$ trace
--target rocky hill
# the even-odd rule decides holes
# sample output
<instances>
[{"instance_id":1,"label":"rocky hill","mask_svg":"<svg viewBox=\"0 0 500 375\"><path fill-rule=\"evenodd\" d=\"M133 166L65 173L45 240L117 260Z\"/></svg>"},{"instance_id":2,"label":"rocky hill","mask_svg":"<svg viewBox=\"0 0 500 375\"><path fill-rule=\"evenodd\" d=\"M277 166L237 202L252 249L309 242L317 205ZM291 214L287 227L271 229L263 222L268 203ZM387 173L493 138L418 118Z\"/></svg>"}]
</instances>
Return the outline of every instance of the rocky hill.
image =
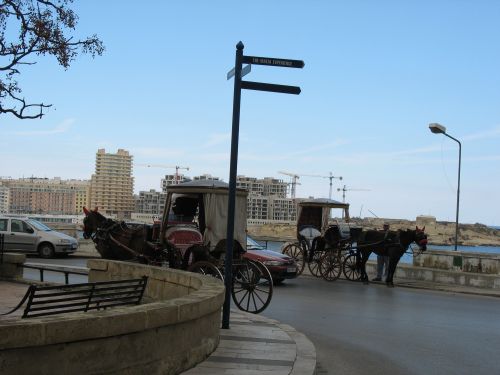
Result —
<instances>
[{"instance_id":1,"label":"rocky hill","mask_svg":"<svg viewBox=\"0 0 500 375\"><path fill-rule=\"evenodd\" d=\"M385 221L389 223L391 228L395 230L400 229L414 228L417 224L420 227L425 226L425 231L428 235L429 244L440 245L450 245L454 244L455 232L455 222L442 222L436 221L434 217L426 216L420 216L414 221L408 220L376 218L352 219L351 223L356 226L360 226L367 229L381 229ZM500 246L500 230L494 229L482 224L477 223L475 224L459 224L458 244L468 246ZM262 225L253 225L248 227L248 231L250 235L258 238L265 238L289 241L295 240L296 234L296 230L295 225L285 224L264 224Z\"/></svg>"}]
</instances>

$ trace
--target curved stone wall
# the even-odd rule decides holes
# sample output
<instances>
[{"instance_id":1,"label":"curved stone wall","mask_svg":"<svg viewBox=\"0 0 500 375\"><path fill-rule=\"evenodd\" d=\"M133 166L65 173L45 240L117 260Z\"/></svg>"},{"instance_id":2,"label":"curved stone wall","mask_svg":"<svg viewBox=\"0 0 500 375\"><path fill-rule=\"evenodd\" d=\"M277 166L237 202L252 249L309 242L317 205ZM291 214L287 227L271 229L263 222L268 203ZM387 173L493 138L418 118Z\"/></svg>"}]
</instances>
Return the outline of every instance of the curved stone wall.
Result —
<instances>
[{"instance_id":1,"label":"curved stone wall","mask_svg":"<svg viewBox=\"0 0 500 375\"><path fill-rule=\"evenodd\" d=\"M41 318L21 319L0 324L0 374L177 374L202 361L217 347L219 339L220 311L224 298L224 285L218 280L192 273L131 263L95 259L87 262L90 269L89 281L101 281L148 276L148 285L145 292L143 304L85 313L64 314Z\"/></svg>"}]
</instances>

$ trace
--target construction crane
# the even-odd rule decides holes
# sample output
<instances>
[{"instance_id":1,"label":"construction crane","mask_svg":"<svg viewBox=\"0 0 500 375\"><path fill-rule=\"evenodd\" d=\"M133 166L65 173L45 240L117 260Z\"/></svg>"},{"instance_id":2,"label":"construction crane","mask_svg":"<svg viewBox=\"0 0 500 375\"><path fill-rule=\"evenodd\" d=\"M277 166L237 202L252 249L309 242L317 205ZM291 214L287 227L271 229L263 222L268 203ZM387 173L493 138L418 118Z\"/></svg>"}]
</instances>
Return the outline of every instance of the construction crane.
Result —
<instances>
[{"instance_id":1,"label":"construction crane","mask_svg":"<svg viewBox=\"0 0 500 375\"><path fill-rule=\"evenodd\" d=\"M297 181L300 177L301 176L297 174L284 171L278 171L278 173L289 176L293 179L292 180L290 184L291 186L291 198L294 199L295 199L296 189Z\"/></svg>"},{"instance_id":2,"label":"construction crane","mask_svg":"<svg viewBox=\"0 0 500 375\"><path fill-rule=\"evenodd\" d=\"M333 179L337 179L341 180L344 178L341 176L333 176L333 172L329 172L329 176L317 175L300 175L303 176L311 177L328 178L329 180L329 199L332 199L332 181Z\"/></svg>"},{"instance_id":3,"label":"construction crane","mask_svg":"<svg viewBox=\"0 0 500 375\"><path fill-rule=\"evenodd\" d=\"M166 168L164 169L171 168L175 168L176 172L175 173L175 184L179 184L179 169L189 170L189 167L177 166L166 165L160 164L146 164L136 163L135 166L138 166L152 168Z\"/></svg>"},{"instance_id":4,"label":"construction crane","mask_svg":"<svg viewBox=\"0 0 500 375\"><path fill-rule=\"evenodd\" d=\"M347 188L345 184L342 189L340 188L337 189L337 191L342 191L343 193L342 195L343 199L343 203L345 203L345 192L348 191L370 191L370 189L361 189Z\"/></svg>"}]
</instances>

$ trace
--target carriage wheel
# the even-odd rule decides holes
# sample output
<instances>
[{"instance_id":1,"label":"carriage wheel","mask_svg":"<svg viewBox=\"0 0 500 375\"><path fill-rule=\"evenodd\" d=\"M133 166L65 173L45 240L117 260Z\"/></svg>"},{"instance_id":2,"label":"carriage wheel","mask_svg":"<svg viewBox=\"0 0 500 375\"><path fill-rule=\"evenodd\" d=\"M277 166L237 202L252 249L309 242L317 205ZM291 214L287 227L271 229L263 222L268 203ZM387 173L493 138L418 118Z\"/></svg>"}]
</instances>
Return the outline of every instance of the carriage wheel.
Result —
<instances>
[{"instance_id":1,"label":"carriage wheel","mask_svg":"<svg viewBox=\"0 0 500 375\"><path fill-rule=\"evenodd\" d=\"M304 251L300 246L298 243L291 243L293 244L289 244L283 249L282 253L291 257L294 259L297 265L297 276L299 276L303 272L305 265L305 256Z\"/></svg>"},{"instance_id":2,"label":"carriage wheel","mask_svg":"<svg viewBox=\"0 0 500 375\"><path fill-rule=\"evenodd\" d=\"M205 261L199 261L190 265L187 270L191 272L198 273L204 275L211 276L223 281L224 279L222 274L218 268L212 263Z\"/></svg>"},{"instance_id":3,"label":"carriage wheel","mask_svg":"<svg viewBox=\"0 0 500 375\"><path fill-rule=\"evenodd\" d=\"M356 281L360 280L361 276L359 260L359 255L355 254L351 254L346 257L345 258L343 264L343 271L345 278L352 281Z\"/></svg>"},{"instance_id":4,"label":"carriage wheel","mask_svg":"<svg viewBox=\"0 0 500 375\"><path fill-rule=\"evenodd\" d=\"M311 274L317 277L322 277L320 269L320 262L323 255L323 252L317 251L314 254L313 259L309 262L308 263L308 267Z\"/></svg>"},{"instance_id":5,"label":"carriage wheel","mask_svg":"<svg viewBox=\"0 0 500 375\"><path fill-rule=\"evenodd\" d=\"M340 257L337 252L326 252L320 260L320 269L321 275L325 280L330 281L334 281L338 279L341 273L342 269L342 265L340 261Z\"/></svg>"},{"instance_id":6,"label":"carriage wheel","mask_svg":"<svg viewBox=\"0 0 500 375\"><path fill-rule=\"evenodd\" d=\"M244 260L242 264L234 268L233 275L232 297L234 302L239 309L247 312L256 314L262 312L269 304L271 300L273 291L273 283L271 274L265 265L256 261Z\"/></svg>"}]
</instances>

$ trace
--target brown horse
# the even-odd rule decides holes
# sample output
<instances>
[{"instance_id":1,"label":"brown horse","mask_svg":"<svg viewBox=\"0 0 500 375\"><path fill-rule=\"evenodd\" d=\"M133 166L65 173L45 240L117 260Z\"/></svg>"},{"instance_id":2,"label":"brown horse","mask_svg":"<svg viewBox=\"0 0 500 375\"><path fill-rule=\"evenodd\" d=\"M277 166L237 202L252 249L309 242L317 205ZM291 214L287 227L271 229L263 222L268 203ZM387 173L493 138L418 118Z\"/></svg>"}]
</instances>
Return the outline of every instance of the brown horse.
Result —
<instances>
[{"instance_id":1,"label":"brown horse","mask_svg":"<svg viewBox=\"0 0 500 375\"><path fill-rule=\"evenodd\" d=\"M361 256L361 281L368 285L368 277L366 271L366 262L373 251L375 254L389 257L389 264L386 282L387 286L393 286L393 277L398 263L401 257L407 250L411 243L415 242L421 251L425 251L427 243L427 236L424 231L425 227L421 229L417 226L415 230L406 229L408 230L388 231L389 232L374 230L363 231L357 241L357 247L358 251Z\"/></svg>"},{"instance_id":2,"label":"brown horse","mask_svg":"<svg viewBox=\"0 0 500 375\"><path fill-rule=\"evenodd\" d=\"M122 221L118 221L107 218L98 212L97 208L89 211L84 206L84 211L86 215L83 221L84 226L83 231L84 238L92 238L98 251L103 258L115 260L137 260L147 263L156 263L166 256L155 244L148 241L149 226L140 224L134 225L127 224Z\"/></svg>"},{"instance_id":3,"label":"brown horse","mask_svg":"<svg viewBox=\"0 0 500 375\"><path fill-rule=\"evenodd\" d=\"M202 260L206 261L211 258L207 247L200 245L194 245L187 248L183 253L171 243L167 240L163 246L156 239L154 233L156 228L158 233L160 228L145 224L127 224L122 221L118 221L107 218L98 212L97 208L89 211L84 206L84 211L86 215L83 221L84 225L84 229L83 234L84 238L92 238L95 244L96 248L103 258L114 260L136 260L142 263L158 265L162 265L167 261L170 268L176 268L187 269L191 263L195 263ZM223 247L225 250L225 242L217 246L212 255L217 257L217 252Z\"/></svg>"}]
</instances>

